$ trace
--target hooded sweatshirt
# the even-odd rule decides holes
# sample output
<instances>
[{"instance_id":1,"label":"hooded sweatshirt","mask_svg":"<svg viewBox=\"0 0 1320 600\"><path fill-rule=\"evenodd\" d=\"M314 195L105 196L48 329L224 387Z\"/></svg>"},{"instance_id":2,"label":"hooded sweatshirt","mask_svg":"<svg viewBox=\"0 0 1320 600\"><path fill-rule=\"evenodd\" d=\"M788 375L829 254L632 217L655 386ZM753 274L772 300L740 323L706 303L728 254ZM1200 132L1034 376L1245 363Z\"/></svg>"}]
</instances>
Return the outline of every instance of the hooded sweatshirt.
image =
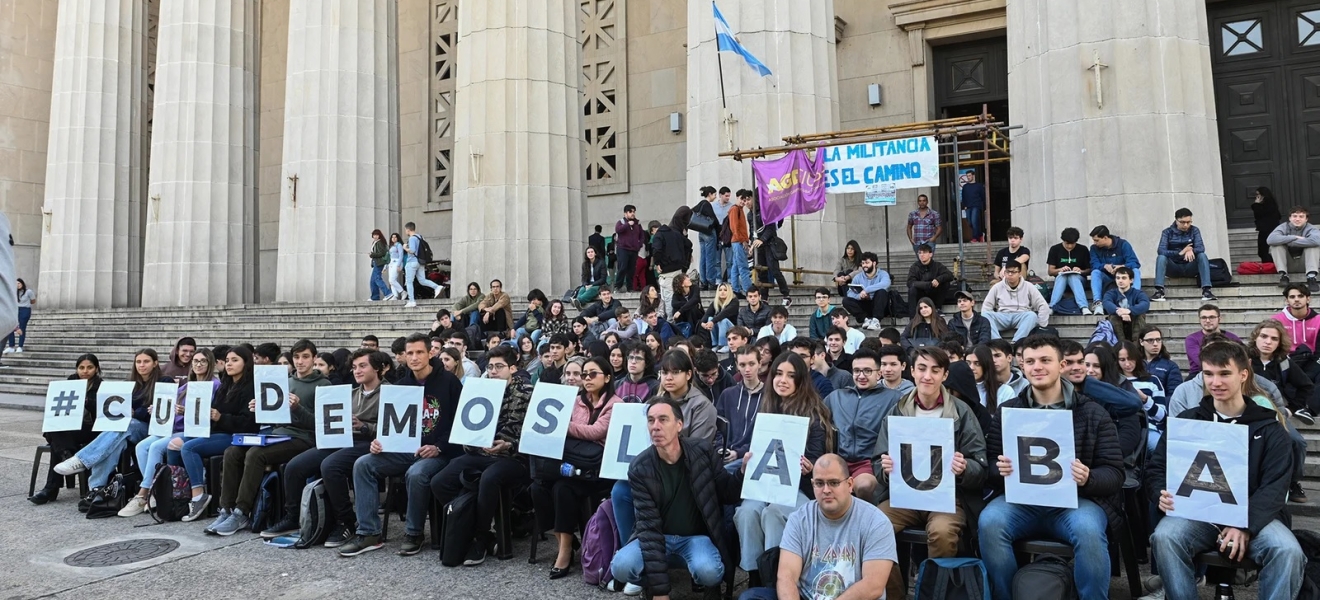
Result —
<instances>
[{"instance_id":1,"label":"hooded sweatshirt","mask_svg":"<svg viewBox=\"0 0 1320 600\"><path fill-rule=\"evenodd\" d=\"M418 380L416 374L409 369L397 385L405 385L420 386L424 388L423 408L421 418L422 435L421 446L431 445L438 447L443 455L451 459L463 454L462 447L448 443L457 411L458 401L462 392L462 385L456 376L447 371L439 358L432 358L429 364L432 371L425 380Z\"/></svg>"},{"instance_id":2,"label":"hooded sweatshirt","mask_svg":"<svg viewBox=\"0 0 1320 600\"><path fill-rule=\"evenodd\" d=\"M727 420L728 439L717 433L716 448L728 447L740 456L749 451L756 415L758 414L765 387L763 382L756 391L750 391L745 385L741 384L726 389L719 397L715 405L717 415Z\"/></svg>"},{"instance_id":3,"label":"hooded sweatshirt","mask_svg":"<svg viewBox=\"0 0 1320 600\"><path fill-rule=\"evenodd\" d=\"M979 499L988 470L987 461L986 438L974 411L966 404L955 398L947 388L941 388L943 403L939 417L954 420L955 450L963 454L966 464L964 472L956 478L957 494L962 497L964 505ZM877 454L887 454L889 446L887 420L890 416L918 417L915 389L906 394L883 415L883 421L875 428ZM875 472L882 482L877 488L877 502L888 500L888 477L877 463Z\"/></svg>"},{"instance_id":4,"label":"hooded sweatshirt","mask_svg":"<svg viewBox=\"0 0 1320 600\"><path fill-rule=\"evenodd\" d=\"M854 389L838 389L824 399L837 430L837 444L836 451L846 462L870 461L887 450L876 445L883 417L900 401L901 394L881 385L866 390Z\"/></svg>"},{"instance_id":5,"label":"hooded sweatshirt","mask_svg":"<svg viewBox=\"0 0 1320 600\"><path fill-rule=\"evenodd\" d=\"M331 381L322 375L319 371L313 370L306 378L299 378L296 373L289 378L289 394L298 396L299 400L298 406L290 411L291 424L285 426L277 426L270 432L274 435L285 435L311 443L315 445L315 395L318 387L332 385Z\"/></svg>"},{"instance_id":6,"label":"hooded sweatshirt","mask_svg":"<svg viewBox=\"0 0 1320 600\"><path fill-rule=\"evenodd\" d=\"M1007 281L1002 281L994 285L987 293L983 301L981 312L986 313L994 312L999 313L1007 313L1036 312L1038 325L1042 327L1047 326L1052 310L1035 285L1027 282L1023 278L1016 288L1010 287Z\"/></svg>"},{"instance_id":7,"label":"hooded sweatshirt","mask_svg":"<svg viewBox=\"0 0 1320 600\"><path fill-rule=\"evenodd\" d=\"M1305 317L1301 319L1295 318L1287 308L1273 317L1284 325L1287 330L1292 341L1290 352L1295 352L1299 345L1304 345L1313 352L1317 352L1317 337L1320 332L1320 315L1315 310L1308 307L1308 311Z\"/></svg>"},{"instance_id":8,"label":"hooded sweatshirt","mask_svg":"<svg viewBox=\"0 0 1320 600\"><path fill-rule=\"evenodd\" d=\"M617 382L614 390L622 402L629 403L639 403L648 400L655 394L659 384L658 378L652 374L643 377L640 381L634 382L630 376L626 376Z\"/></svg>"},{"instance_id":9,"label":"hooded sweatshirt","mask_svg":"<svg viewBox=\"0 0 1320 600\"><path fill-rule=\"evenodd\" d=\"M685 395L680 398L675 398L662 390L658 390L657 398L663 396L675 401L681 407L684 422L681 436L704 440L708 443L712 443L717 433L716 423L717 417L715 406L702 393L696 386L690 384ZM654 402L648 401L648 405Z\"/></svg>"}]
</instances>

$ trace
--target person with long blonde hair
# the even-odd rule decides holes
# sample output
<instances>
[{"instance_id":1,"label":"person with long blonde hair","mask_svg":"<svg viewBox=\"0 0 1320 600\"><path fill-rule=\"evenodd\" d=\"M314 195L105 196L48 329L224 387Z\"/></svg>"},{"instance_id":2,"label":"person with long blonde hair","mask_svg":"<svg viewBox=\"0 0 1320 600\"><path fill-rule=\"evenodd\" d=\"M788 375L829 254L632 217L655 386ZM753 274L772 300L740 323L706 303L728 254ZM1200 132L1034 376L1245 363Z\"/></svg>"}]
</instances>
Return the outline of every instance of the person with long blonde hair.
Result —
<instances>
[{"instance_id":1,"label":"person with long blonde hair","mask_svg":"<svg viewBox=\"0 0 1320 600\"><path fill-rule=\"evenodd\" d=\"M728 352L727 334L729 330L733 328L739 312L739 303L729 283L720 283L717 288L714 299L706 311L700 326L710 333L714 352Z\"/></svg>"}]
</instances>

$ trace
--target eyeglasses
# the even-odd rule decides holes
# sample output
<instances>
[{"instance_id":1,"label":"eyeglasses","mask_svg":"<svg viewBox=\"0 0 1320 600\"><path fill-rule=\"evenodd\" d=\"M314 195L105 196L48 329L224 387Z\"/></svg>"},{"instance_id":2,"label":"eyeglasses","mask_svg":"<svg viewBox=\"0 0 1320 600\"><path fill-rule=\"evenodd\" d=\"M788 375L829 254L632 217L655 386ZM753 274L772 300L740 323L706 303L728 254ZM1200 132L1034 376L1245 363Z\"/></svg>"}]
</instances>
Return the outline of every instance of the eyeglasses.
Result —
<instances>
[{"instance_id":1,"label":"eyeglasses","mask_svg":"<svg viewBox=\"0 0 1320 600\"><path fill-rule=\"evenodd\" d=\"M1177 223L1185 226L1190 225L1194 222L1190 219L1185 219L1187 220L1178 220Z\"/></svg>"},{"instance_id":2,"label":"eyeglasses","mask_svg":"<svg viewBox=\"0 0 1320 600\"><path fill-rule=\"evenodd\" d=\"M500 370L510 367L506 364L496 363L489 363L487 368L491 371Z\"/></svg>"},{"instance_id":3,"label":"eyeglasses","mask_svg":"<svg viewBox=\"0 0 1320 600\"><path fill-rule=\"evenodd\" d=\"M588 371L582 371L581 378L590 380L594 379L598 377L604 377L604 372L597 370L592 370Z\"/></svg>"},{"instance_id":4,"label":"eyeglasses","mask_svg":"<svg viewBox=\"0 0 1320 600\"><path fill-rule=\"evenodd\" d=\"M843 484L845 480L827 480L813 479L812 482L813 487L817 489L821 489L828 487L831 489L836 489Z\"/></svg>"},{"instance_id":5,"label":"eyeglasses","mask_svg":"<svg viewBox=\"0 0 1320 600\"><path fill-rule=\"evenodd\" d=\"M851 371L854 376L862 376L869 377L877 373L877 369L856 369L856 368Z\"/></svg>"},{"instance_id":6,"label":"eyeglasses","mask_svg":"<svg viewBox=\"0 0 1320 600\"><path fill-rule=\"evenodd\" d=\"M1200 316L1199 319L1201 321L1215 321L1219 319L1219 315L1212 315L1210 316Z\"/></svg>"},{"instance_id":7,"label":"eyeglasses","mask_svg":"<svg viewBox=\"0 0 1320 600\"><path fill-rule=\"evenodd\" d=\"M627 356L627 362L645 362L645 357L638 355Z\"/></svg>"},{"instance_id":8,"label":"eyeglasses","mask_svg":"<svg viewBox=\"0 0 1320 600\"><path fill-rule=\"evenodd\" d=\"M1149 343L1153 344L1158 343L1162 343L1163 339L1161 338L1143 338L1141 341L1144 343Z\"/></svg>"}]
</instances>

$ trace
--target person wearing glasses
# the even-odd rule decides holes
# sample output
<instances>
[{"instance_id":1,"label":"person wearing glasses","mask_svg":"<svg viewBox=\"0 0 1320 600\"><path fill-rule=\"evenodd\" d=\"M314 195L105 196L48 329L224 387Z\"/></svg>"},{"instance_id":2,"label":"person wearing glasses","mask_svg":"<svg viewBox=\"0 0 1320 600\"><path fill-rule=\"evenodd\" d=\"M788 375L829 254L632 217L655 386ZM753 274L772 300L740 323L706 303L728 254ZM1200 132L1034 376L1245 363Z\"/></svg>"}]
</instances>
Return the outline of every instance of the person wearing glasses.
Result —
<instances>
[{"instance_id":1,"label":"person wearing glasses","mask_svg":"<svg viewBox=\"0 0 1320 600\"><path fill-rule=\"evenodd\" d=\"M827 454L820 457L813 466L810 482L815 499L793 513L786 525L780 547L778 572L772 587L750 587L740 596L740 600L776 600L782 597L776 590L796 590L801 599L822 597L818 585L826 581L838 592L829 597L880 598L885 593L886 583L897 570L896 541L890 522L880 510L868 502L855 501L854 479L848 476L847 462L836 454ZM855 553L832 552L833 548L855 548ZM900 598L891 594L887 598Z\"/></svg>"},{"instance_id":2,"label":"person wearing glasses","mask_svg":"<svg viewBox=\"0 0 1320 600\"><path fill-rule=\"evenodd\" d=\"M824 401L829 410L838 434L837 453L846 461L848 473L854 480L854 494L873 505L878 482L872 462L877 453L877 432L885 415L896 405L901 397L900 392L881 385L880 356L872 350L862 347L852 356L851 374L855 388L840 388L828 395Z\"/></svg>"},{"instance_id":3,"label":"person wearing glasses","mask_svg":"<svg viewBox=\"0 0 1320 600\"><path fill-rule=\"evenodd\" d=\"M1230 332L1220 329L1221 312L1219 308L1212 304L1204 304L1198 311L1200 330L1187 336L1185 346L1189 368L1187 378L1189 379L1200 373L1201 367L1199 356L1206 336L1217 333L1221 333L1230 340L1237 342L1241 342L1240 338Z\"/></svg>"},{"instance_id":4,"label":"person wearing glasses","mask_svg":"<svg viewBox=\"0 0 1320 600\"><path fill-rule=\"evenodd\" d=\"M496 427L495 442L488 448L463 447L464 453L450 461L430 482L431 491L440 506L444 506L464 492L463 472L477 471L481 473L477 491L477 515L476 538L470 543L464 566L480 565L495 542L489 528L500 505L499 496L501 488L517 488L530 482L530 476L525 458L519 455L517 447L533 388L525 374L516 371L517 353L512 347L500 345L490 351L486 378L506 380L507 384Z\"/></svg>"},{"instance_id":5,"label":"person wearing glasses","mask_svg":"<svg viewBox=\"0 0 1320 600\"><path fill-rule=\"evenodd\" d=\"M884 480L875 493L880 509L892 525L894 534L911 527L925 528L928 538L928 554L932 559L957 556L960 537L966 525L968 512L981 502L982 487L988 467L986 461L986 441L976 415L967 404L954 398L944 384L948 377L950 362L945 351L937 347L923 347L913 350L912 374L917 386L904 396L886 412L876 428L875 447L881 456L876 474ZM890 504L888 481L894 472L895 462L887 453L889 446L887 421L890 416L954 419L954 455L952 461L952 471L956 479L958 501L955 514L895 508ZM905 598L907 579L900 570L891 570L886 592L888 598Z\"/></svg>"},{"instance_id":6,"label":"person wearing glasses","mask_svg":"<svg viewBox=\"0 0 1320 600\"><path fill-rule=\"evenodd\" d=\"M1147 326L1138 332L1138 342L1146 362L1146 367L1151 376L1158 380L1168 396L1172 396L1173 392L1183 380L1180 368L1171 358L1165 345L1162 330L1155 326Z\"/></svg>"},{"instance_id":7,"label":"person wearing glasses","mask_svg":"<svg viewBox=\"0 0 1320 600\"><path fill-rule=\"evenodd\" d=\"M1200 229L1193 225L1193 212L1187 208L1181 208L1176 211L1174 223L1163 230L1157 250L1155 288L1151 296L1152 301L1161 302L1165 301L1164 283L1166 276L1179 277L1187 277L1198 276L1202 292L1202 302L1209 302L1217 300L1212 292L1210 276L1210 266Z\"/></svg>"}]
</instances>

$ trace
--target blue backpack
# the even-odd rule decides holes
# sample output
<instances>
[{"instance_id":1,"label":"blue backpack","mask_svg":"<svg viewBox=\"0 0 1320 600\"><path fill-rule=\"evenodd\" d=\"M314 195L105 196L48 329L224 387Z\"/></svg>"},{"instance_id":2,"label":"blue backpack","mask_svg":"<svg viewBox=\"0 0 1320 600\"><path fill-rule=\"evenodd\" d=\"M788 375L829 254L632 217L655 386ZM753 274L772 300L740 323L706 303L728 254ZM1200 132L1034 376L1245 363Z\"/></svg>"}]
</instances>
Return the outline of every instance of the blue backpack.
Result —
<instances>
[{"instance_id":1,"label":"blue backpack","mask_svg":"<svg viewBox=\"0 0 1320 600\"><path fill-rule=\"evenodd\" d=\"M251 517L251 531L260 532L279 521L282 516L278 514L282 507L276 502L281 485L279 472L274 470L265 474L261 482Z\"/></svg>"},{"instance_id":2,"label":"blue backpack","mask_svg":"<svg viewBox=\"0 0 1320 600\"><path fill-rule=\"evenodd\" d=\"M982 560L973 558L931 558L922 562L917 578L915 596L915 600L991 600L991 595L987 572Z\"/></svg>"}]
</instances>

